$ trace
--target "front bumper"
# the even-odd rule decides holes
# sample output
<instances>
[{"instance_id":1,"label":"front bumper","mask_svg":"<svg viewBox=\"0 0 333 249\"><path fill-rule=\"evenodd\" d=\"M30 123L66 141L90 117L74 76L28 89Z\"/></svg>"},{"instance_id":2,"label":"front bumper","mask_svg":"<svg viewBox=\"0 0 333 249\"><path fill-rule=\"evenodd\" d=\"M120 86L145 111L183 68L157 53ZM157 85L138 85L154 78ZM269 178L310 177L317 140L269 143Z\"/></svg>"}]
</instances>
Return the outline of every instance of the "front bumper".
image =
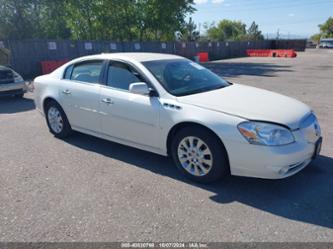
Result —
<instances>
[{"instance_id":1,"label":"front bumper","mask_svg":"<svg viewBox=\"0 0 333 249\"><path fill-rule=\"evenodd\" d=\"M19 94L26 93L27 91L27 87L24 81L19 83L5 84L0 84L0 96L6 96Z\"/></svg>"},{"instance_id":2,"label":"front bumper","mask_svg":"<svg viewBox=\"0 0 333 249\"><path fill-rule=\"evenodd\" d=\"M316 151L317 148L316 143L320 138L318 137L316 141L312 142L308 142L304 137L302 130L298 130L293 132L296 142L288 145L280 146L266 146L254 145L246 143L235 143L232 147L237 148L237 153L232 153L228 150L231 174L241 176L254 177L270 179L279 179L288 177L297 173L306 167L312 160L315 154L319 153L320 148Z\"/></svg>"}]
</instances>

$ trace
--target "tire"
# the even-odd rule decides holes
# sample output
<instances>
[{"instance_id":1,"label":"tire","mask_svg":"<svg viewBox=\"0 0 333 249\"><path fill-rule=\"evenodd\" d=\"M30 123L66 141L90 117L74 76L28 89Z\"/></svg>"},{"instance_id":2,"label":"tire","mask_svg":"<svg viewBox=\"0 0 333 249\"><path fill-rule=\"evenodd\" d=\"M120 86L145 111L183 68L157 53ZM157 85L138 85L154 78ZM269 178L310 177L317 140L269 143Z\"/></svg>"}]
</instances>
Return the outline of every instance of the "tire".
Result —
<instances>
[{"instance_id":1,"label":"tire","mask_svg":"<svg viewBox=\"0 0 333 249\"><path fill-rule=\"evenodd\" d=\"M222 143L215 134L203 128L194 126L184 128L177 132L171 143L171 156L178 169L188 178L193 181L201 183L211 183L216 181L225 176L230 174L230 171L227 153ZM189 152L189 143L192 143L192 147L198 147Z\"/></svg>"},{"instance_id":2,"label":"tire","mask_svg":"<svg viewBox=\"0 0 333 249\"><path fill-rule=\"evenodd\" d=\"M72 130L66 115L61 107L58 103L54 101L51 101L46 104L45 111L45 116L49 130L55 137L60 138L65 138L69 136L72 132Z\"/></svg>"},{"instance_id":3,"label":"tire","mask_svg":"<svg viewBox=\"0 0 333 249\"><path fill-rule=\"evenodd\" d=\"M23 98L24 97L24 93L20 93L22 94L16 94L15 97L18 98Z\"/></svg>"}]
</instances>

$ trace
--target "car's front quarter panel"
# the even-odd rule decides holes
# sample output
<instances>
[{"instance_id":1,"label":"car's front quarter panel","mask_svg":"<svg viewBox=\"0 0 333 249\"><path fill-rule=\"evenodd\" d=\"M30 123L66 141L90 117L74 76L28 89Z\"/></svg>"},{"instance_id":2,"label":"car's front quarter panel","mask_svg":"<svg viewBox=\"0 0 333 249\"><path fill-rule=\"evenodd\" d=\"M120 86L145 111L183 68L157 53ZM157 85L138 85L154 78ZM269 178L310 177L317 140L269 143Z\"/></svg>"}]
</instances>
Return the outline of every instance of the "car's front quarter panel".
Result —
<instances>
[{"instance_id":1,"label":"car's front quarter panel","mask_svg":"<svg viewBox=\"0 0 333 249\"><path fill-rule=\"evenodd\" d=\"M300 130L293 131L295 142L287 145L279 146L267 146L250 144L241 134L237 127L239 123L245 121L245 119L220 112L213 111L187 104L182 104L173 100L165 100L161 99L162 108L160 117L161 129L161 147L166 147L168 134L175 125L183 123L195 123L206 127L215 133L222 141L227 151L231 174L234 175L273 179L285 178L298 172L308 165L313 155L316 145L305 140ZM289 167L293 169L287 172L282 172L282 170Z\"/></svg>"},{"instance_id":2,"label":"car's front quarter panel","mask_svg":"<svg viewBox=\"0 0 333 249\"><path fill-rule=\"evenodd\" d=\"M229 156L233 156L232 150L231 146L236 143L244 143L246 142L239 132L237 126L239 123L244 121L244 119L219 112L209 110L192 105L185 104L181 104L177 101L168 99L165 100L161 99L161 106L162 104L160 119L161 128L162 136L161 143L161 147L166 147L168 134L170 133L171 129L179 124L186 123L191 123L200 125L205 127L213 132L220 138L224 145L226 149Z\"/></svg>"}]
</instances>

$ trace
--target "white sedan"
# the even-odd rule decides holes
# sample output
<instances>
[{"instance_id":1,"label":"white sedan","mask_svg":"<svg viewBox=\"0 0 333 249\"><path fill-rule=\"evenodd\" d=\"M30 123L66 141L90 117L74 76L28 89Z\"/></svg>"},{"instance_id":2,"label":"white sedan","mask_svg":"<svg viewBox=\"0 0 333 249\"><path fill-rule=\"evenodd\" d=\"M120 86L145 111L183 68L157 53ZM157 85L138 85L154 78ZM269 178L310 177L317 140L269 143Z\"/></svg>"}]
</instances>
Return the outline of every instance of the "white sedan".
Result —
<instances>
[{"instance_id":1,"label":"white sedan","mask_svg":"<svg viewBox=\"0 0 333 249\"><path fill-rule=\"evenodd\" d=\"M60 139L68 136L73 130L162 155L172 157L175 164L190 179L201 182L212 182L227 174L262 178L277 179L291 176L304 168L319 154L321 147L321 130L315 115L308 106L294 99L268 91L247 86L229 83L202 66L182 57L174 55L147 53L116 53L89 56L76 59L59 68L50 74L38 77L34 80L36 108L45 115L50 132Z\"/></svg>"}]
</instances>

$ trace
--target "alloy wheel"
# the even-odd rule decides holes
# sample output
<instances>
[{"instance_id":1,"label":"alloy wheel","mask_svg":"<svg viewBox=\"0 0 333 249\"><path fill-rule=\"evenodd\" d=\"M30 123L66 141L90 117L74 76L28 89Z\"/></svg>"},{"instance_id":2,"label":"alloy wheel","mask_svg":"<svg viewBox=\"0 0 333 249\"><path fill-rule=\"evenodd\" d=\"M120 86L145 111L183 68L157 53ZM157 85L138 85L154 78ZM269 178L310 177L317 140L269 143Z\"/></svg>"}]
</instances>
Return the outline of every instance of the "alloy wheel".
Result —
<instances>
[{"instance_id":1,"label":"alloy wheel","mask_svg":"<svg viewBox=\"0 0 333 249\"><path fill-rule=\"evenodd\" d=\"M197 176L204 176L208 174L212 168L213 164L213 156L211 151L205 142L198 137L190 136L191 137L186 137L182 139L178 146L178 158L183 168L192 175Z\"/></svg>"},{"instance_id":2,"label":"alloy wheel","mask_svg":"<svg viewBox=\"0 0 333 249\"><path fill-rule=\"evenodd\" d=\"M56 107L52 106L51 106L48 111L48 120L51 128L54 132L58 134L62 132L64 125L64 123L60 112Z\"/></svg>"}]
</instances>

